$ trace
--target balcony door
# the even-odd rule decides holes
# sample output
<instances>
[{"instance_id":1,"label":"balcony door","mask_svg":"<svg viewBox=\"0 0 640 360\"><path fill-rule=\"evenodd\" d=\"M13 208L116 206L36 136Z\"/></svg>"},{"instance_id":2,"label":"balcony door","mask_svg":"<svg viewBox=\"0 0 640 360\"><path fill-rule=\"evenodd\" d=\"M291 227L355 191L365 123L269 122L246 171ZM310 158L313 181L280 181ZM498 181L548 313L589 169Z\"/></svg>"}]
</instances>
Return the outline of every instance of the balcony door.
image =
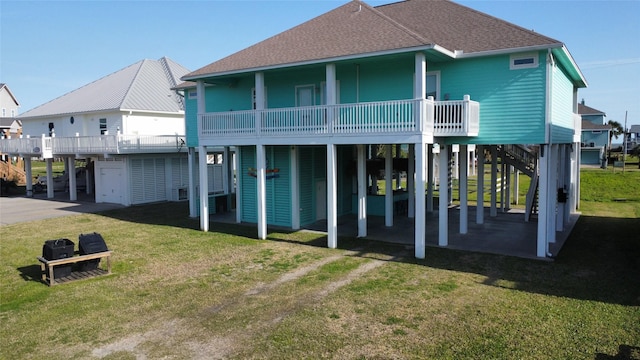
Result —
<instances>
[{"instance_id":1,"label":"balcony door","mask_svg":"<svg viewBox=\"0 0 640 360\"><path fill-rule=\"evenodd\" d=\"M440 71L434 71L432 72L426 72L426 97L432 96L434 100L440 100Z\"/></svg>"},{"instance_id":2,"label":"balcony door","mask_svg":"<svg viewBox=\"0 0 640 360\"><path fill-rule=\"evenodd\" d=\"M298 107L311 106L315 105L315 85L302 85L300 86L296 86L296 106Z\"/></svg>"}]
</instances>

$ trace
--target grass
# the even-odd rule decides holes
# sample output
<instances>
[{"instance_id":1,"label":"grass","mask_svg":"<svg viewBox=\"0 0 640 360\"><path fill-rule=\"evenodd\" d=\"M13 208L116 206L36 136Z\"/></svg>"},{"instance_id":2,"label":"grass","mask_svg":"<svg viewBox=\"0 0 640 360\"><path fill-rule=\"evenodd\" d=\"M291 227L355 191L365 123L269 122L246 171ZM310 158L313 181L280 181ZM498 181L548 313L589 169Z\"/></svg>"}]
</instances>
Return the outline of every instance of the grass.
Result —
<instances>
[{"instance_id":1,"label":"grass","mask_svg":"<svg viewBox=\"0 0 640 360\"><path fill-rule=\"evenodd\" d=\"M582 170L582 217L554 263L429 247L426 260L414 260L412 249L349 238L338 239L339 249L327 249L325 234L270 230L268 241L255 240L256 227L212 223L210 233L198 232L198 219L189 219L186 203L159 204L3 226L0 248L0 359L50 358L157 359L161 358L302 359L467 359L525 358L530 359L640 359L640 244L638 239L640 206L640 171L614 172L603 170ZM34 258L40 254L44 240L65 237L77 242L78 233L101 232L113 254L113 275L48 287L39 281L39 266Z\"/></svg>"}]
</instances>

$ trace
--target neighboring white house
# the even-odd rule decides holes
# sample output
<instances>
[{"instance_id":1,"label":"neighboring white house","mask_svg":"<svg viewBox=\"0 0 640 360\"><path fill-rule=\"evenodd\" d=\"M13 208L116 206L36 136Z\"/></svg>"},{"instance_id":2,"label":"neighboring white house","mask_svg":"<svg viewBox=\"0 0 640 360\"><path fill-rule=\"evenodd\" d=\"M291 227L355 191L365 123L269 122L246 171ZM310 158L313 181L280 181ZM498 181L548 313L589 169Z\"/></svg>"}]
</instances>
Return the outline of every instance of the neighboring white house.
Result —
<instances>
[{"instance_id":1,"label":"neighboring white house","mask_svg":"<svg viewBox=\"0 0 640 360\"><path fill-rule=\"evenodd\" d=\"M20 123L16 117L17 116L20 105L16 98L5 83L0 83L0 137L6 137L18 135L20 132Z\"/></svg>"},{"instance_id":2,"label":"neighboring white house","mask_svg":"<svg viewBox=\"0 0 640 360\"><path fill-rule=\"evenodd\" d=\"M176 199L180 190L188 185L187 151L185 146L184 102L182 97L172 89L189 70L164 56L158 60L142 60L41 105L20 115L23 127L22 138L0 140L0 151L25 157L27 176L32 178L30 162L31 157L45 158L48 162L47 183L53 183L50 164L55 159L64 158L67 173L75 173L75 164L84 161L87 168L87 193L95 193L95 201L128 205ZM77 200L76 181L72 175L66 187L71 200ZM47 191L48 197L53 197L53 190L51 186ZM27 183L27 194L31 193L31 184Z\"/></svg>"}]
</instances>

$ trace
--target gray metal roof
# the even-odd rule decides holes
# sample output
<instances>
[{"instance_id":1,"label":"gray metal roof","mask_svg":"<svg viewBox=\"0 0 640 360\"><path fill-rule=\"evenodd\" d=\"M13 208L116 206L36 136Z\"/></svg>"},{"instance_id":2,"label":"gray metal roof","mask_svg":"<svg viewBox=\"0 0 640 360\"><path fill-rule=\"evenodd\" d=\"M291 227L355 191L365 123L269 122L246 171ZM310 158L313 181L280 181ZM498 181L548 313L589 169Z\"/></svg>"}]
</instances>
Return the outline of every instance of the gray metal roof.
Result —
<instances>
[{"instance_id":1,"label":"gray metal roof","mask_svg":"<svg viewBox=\"0 0 640 360\"><path fill-rule=\"evenodd\" d=\"M122 110L180 113L184 110L182 99L170 89L177 85L181 77L190 71L168 58L164 57L158 60L142 60L70 92L46 103L20 114L19 119L101 111Z\"/></svg>"}]
</instances>

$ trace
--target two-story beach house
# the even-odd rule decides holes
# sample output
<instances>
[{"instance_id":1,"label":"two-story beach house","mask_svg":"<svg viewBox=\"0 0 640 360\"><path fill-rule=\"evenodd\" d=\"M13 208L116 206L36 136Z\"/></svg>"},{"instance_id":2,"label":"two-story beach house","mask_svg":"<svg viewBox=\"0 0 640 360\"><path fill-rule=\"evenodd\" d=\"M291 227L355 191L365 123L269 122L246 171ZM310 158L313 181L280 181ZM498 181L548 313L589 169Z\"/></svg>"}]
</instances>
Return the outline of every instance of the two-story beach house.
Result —
<instances>
[{"instance_id":1,"label":"two-story beach house","mask_svg":"<svg viewBox=\"0 0 640 360\"><path fill-rule=\"evenodd\" d=\"M352 1L293 28L185 75L181 87L185 91L187 144L190 150L190 167L198 169L199 178L192 177L189 189L192 216L200 216L201 229L208 232L213 192L208 187L208 163L215 148L223 147L222 154L213 154L230 164L221 175L223 193L234 197L237 222L256 223L258 239L267 238L267 225L299 229L320 220L325 221L329 248L337 247L338 218L346 214L357 219L357 237L367 237L367 219L373 211L382 213L386 226L394 226L394 216L413 218L415 257L425 258L425 229L437 227L437 245L447 247L450 232L466 233L470 221L482 224L486 216L499 216L496 210L498 158L532 177L527 209L537 209L537 231L533 256L546 258L550 245L577 207L581 123L577 111L577 91L587 83L564 43L450 1L409 1L372 7L362 1ZM444 195L450 188L452 147L465 155L472 144L477 149L479 173L484 174L484 158L490 163L491 202L485 207L484 177L479 175L477 188L468 189L469 156L459 156L459 208L453 213ZM431 171L434 145L438 151L440 198L435 209L439 220L426 224L426 215L434 206ZM372 179L385 178L384 195L371 197ZM479 193L474 219L470 220L468 195L472 191ZM371 149L385 149L379 172L370 171L376 152ZM407 174L405 182L391 181L398 168Z\"/></svg>"},{"instance_id":2,"label":"two-story beach house","mask_svg":"<svg viewBox=\"0 0 640 360\"><path fill-rule=\"evenodd\" d=\"M186 188L188 180L183 98L172 89L189 70L165 56L158 60L141 60L19 115L24 130L20 137L0 140L0 151L23 157L28 180L39 174L32 174L31 158L41 158L47 161L46 184L53 184L52 163L54 159L64 159L66 174L82 174L79 178L75 176L67 176L63 185L71 200L76 200L80 183L85 186L87 194L95 194L95 201L128 205L179 199L180 195L186 198ZM54 186L47 186L47 197L54 198ZM33 183L27 180L27 194L32 195ZM80 172L75 165L83 166L87 171Z\"/></svg>"},{"instance_id":3,"label":"two-story beach house","mask_svg":"<svg viewBox=\"0 0 640 360\"><path fill-rule=\"evenodd\" d=\"M610 145L610 138L611 126L606 123L606 113L588 106L582 101L578 106L578 113L580 114L582 121L581 146L581 164L586 165L596 165L605 166L606 152Z\"/></svg>"}]
</instances>

